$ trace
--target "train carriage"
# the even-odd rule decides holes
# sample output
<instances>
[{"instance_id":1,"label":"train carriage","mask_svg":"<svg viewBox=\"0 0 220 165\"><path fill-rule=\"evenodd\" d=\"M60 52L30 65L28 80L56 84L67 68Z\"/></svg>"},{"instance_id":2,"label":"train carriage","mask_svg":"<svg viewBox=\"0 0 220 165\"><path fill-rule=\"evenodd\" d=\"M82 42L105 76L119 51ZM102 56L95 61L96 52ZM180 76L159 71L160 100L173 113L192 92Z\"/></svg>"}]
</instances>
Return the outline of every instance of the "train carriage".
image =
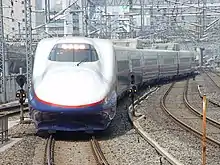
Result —
<instances>
[{"instance_id":1,"label":"train carriage","mask_svg":"<svg viewBox=\"0 0 220 165\"><path fill-rule=\"evenodd\" d=\"M158 51L152 50L147 50L141 54L143 54L143 67L142 65L143 71L143 81L147 83L156 80L154 79L159 79L159 64L158 55L159 57Z\"/></svg>"},{"instance_id":2,"label":"train carriage","mask_svg":"<svg viewBox=\"0 0 220 165\"><path fill-rule=\"evenodd\" d=\"M107 129L114 117L116 113L117 97L119 97L129 89L130 85L130 74L135 74L136 85L140 86L156 80L189 74L193 73L193 53L185 51L142 49L114 46L111 41L102 39L95 39L83 37L65 37L61 38L44 39L39 42L36 52L33 71L32 82L32 86L28 97L30 108L30 114L35 124L38 131L58 130L65 131L82 131L89 132Z\"/></svg>"}]
</instances>

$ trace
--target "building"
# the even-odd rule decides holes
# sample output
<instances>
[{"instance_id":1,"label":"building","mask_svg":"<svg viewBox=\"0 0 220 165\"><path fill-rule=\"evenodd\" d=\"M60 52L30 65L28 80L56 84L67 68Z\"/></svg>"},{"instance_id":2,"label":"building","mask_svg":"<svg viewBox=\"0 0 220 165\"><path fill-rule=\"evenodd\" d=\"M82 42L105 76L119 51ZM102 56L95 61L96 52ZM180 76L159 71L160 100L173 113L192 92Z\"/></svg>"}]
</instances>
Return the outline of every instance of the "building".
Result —
<instances>
[{"instance_id":1,"label":"building","mask_svg":"<svg viewBox=\"0 0 220 165\"><path fill-rule=\"evenodd\" d=\"M5 37L9 39L20 38L20 36L24 38L25 36L25 7L24 0L3 0L3 15L4 29ZM35 27L36 24L35 13L32 13L32 27ZM31 0L32 7L32 11L35 11L36 1L39 1L37 0Z\"/></svg>"},{"instance_id":2,"label":"building","mask_svg":"<svg viewBox=\"0 0 220 165\"><path fill-rule=\"evenodd\" d=\"M81 10L79 10L81 5L81 1L78 1L77 3L73 5L70 9L67 10L63 13L58 16L57 16L55 20L48 24L47 24L45 28L38 29L38 31L44 31L48 34L55 36L72 35L79 35L83 33L83 22L82 24L83 18L83 14ZM58 13L64 9L72 3L76 1L74 0L49 0L46 2L50 5L49 17L52 18ZM44 24L46 20L45 15L45 0L40 0L42 1L38 3L36 18L37 22L35 23L38 25Z\"/></svg>"}]
</instances>

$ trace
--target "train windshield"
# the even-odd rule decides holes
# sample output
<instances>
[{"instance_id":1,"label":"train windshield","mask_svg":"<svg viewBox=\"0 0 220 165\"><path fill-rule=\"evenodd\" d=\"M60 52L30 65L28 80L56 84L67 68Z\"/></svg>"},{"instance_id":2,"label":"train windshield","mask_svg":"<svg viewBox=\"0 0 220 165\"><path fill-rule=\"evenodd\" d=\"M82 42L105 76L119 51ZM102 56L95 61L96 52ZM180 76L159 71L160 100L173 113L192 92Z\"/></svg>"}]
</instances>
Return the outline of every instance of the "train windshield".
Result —
<instances>
[{"instance_id":1,"label":"train windshield","mask_svg":"<svg viewBox=\"0 0 220 165\"><path fill-rule=\"evenodd\" d=\"M62 44L64 43L55 45L51 52L49 56L49 60L53 61L62 62L83 62L81 61L88 62L98 61L98 56L96 51L94 47L92 45L88 44L67 44Z\"/></svg>"}]
</instances>

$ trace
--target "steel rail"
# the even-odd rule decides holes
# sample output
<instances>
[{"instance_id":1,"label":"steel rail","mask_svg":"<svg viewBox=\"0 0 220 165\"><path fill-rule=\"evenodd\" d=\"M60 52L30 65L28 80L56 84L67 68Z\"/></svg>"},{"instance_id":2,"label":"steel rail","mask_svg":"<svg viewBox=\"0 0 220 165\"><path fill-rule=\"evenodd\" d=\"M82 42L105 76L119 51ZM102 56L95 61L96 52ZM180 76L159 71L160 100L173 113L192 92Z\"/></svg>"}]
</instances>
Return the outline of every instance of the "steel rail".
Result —
<instances>
[{"instance_id":1,"label":"steel rail","mask_svg":"<svg viewBox=\"0 0 220 165\"><path fill-rule=\"evenodd\" d=\"M186 83L186 84L183 95L183 99L184 103L189 110L193 113L198 116L199 116L202 120L203 114L201 113L189 103L187 96L188 92L188 90L189 78ZM220 128L220 123L217 121L208 117L206 117L207 122L208 122L213 125L219 128Z\"/></svg>"},{"instance_id":2,"label":"steel rail","mask_svg":"<svg viewBox=\"0 0 220 165\"><path fill-rule=\"evenodd\" d=\"M55 140L54 139L53 135L50 135L48 139L47 137L46 150L45 148L46 156L46 160L45 164L50 165L54 165L54 160L53 155L54 149L53 148Z\"/></svg>"},{"instance_id":3,"label":"steel rail","mask_svg":"<svg viewBox=\"0 0 220 165\"><path fill-rule=\"evenodd\" d=\"M207 76L213 83L219 90L220 88L217 84L212 78L206 71L203 71ZM209 102L219 107L220 107L220 104L214 101L213 99L207 98ZM201 98L202 98L202 94L198 86L198 90ZM219 77L220 77L220 75L217 74L211 71L213 73Z\"/></svg>"},{"instance_id":4,"label":"steel rail","mask_svg":"<svg viewBox=\"0 0 220 165\"><path fill-rule=\"evenodd\" d=\"M145 140L154 148L155 148L157 152L165 158L170 164L175 165L182 165L182 163L180 162L170 154L164 149L155 141L148 135L140 125L139 122L140 119L144 118L144 115L140 116L142 117L136 118L134 117L132 111L132 105L130 105L128 109L128 113L129 119L132 124L139 135ZM135 100L134 104L136 105L140 103L150 95L158 90L159 89L158 87L154 89L149 91L144 94L139 98L136 100Z\"/></svg>"},{"instance_id":5,"label":"steel rail","mask_svg":"<svg viewBox=\"0 0 220 165\"><path fill-rule=\"evenodd\" d=\"M91 146L94 156L96 160L99 165L109 165L108 161L107 160L104 155L104 154L101 149L100 145L97 140L96 140L94 136L93 135L90 141Z\"/></svg>"},{"instance_id":6,"label":"steel rail","mask_svg":"<svg viewBox=\"0 0 220 165\"><path fill-rule=\"evenodd\" d=\"M0 109L0 113L6 111L8 111L20 108L20 104L18 103L19 104L9 106L1 107ZM24 106L24 108L28 107L28 104L26 103L22 106Z\"/></svg>"},{"instance_id":7,"label":"steel rail","mask_svg":"<svg viewBox=\"0 0 220 165\"><path fill-rule=\"evenodd\" d=\"M212 78L205 70L204 73L208 76L206 77L210 77L209 78L218 89L220 89L220 88ZM220 76L216 74L219 78ZM212 73L213 73L213 72L212 71ZM215 74L215 73L214 72L214 74Z\"/></svg>"},{"instance_id":8,"label":"steel rail","mask_svg":"<svg viewBox=\"0 0 220 165\"><path fill-rule=\"evenodd\" d=\"M202 137L202 133L193 128L187 124L183 122L173 115L166 106L165 103L166 98L172 89L175 83L172 83L172 84L161 99L161 107L168 116L170 117L178 124L182 127L186 129L194 134L198 137L200 138ZM217 146L220 146L220 142L208 136L207 135L207 140L208 142L213 144Z\"/></svg>"}]
</instances>

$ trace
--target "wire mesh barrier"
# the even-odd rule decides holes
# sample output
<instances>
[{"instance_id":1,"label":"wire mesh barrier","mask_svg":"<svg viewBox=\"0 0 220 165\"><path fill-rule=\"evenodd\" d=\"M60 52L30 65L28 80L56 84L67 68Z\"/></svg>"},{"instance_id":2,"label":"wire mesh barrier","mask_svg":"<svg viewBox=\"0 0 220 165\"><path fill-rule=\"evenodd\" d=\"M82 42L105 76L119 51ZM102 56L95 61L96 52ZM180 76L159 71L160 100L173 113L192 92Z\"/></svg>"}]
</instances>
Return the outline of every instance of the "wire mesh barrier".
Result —
<instances>
[{"instance_id":1,"label":"wire mesh barrier","mask_svg":"<svg viewBox=\"0 0 220 165\"><path fill-rule=\"evenodd\" d=\"M8 141L8 117L9 116L5 115L0 114L0 141L2 145L3 143Z\"/></svg>"}]
</instances>

